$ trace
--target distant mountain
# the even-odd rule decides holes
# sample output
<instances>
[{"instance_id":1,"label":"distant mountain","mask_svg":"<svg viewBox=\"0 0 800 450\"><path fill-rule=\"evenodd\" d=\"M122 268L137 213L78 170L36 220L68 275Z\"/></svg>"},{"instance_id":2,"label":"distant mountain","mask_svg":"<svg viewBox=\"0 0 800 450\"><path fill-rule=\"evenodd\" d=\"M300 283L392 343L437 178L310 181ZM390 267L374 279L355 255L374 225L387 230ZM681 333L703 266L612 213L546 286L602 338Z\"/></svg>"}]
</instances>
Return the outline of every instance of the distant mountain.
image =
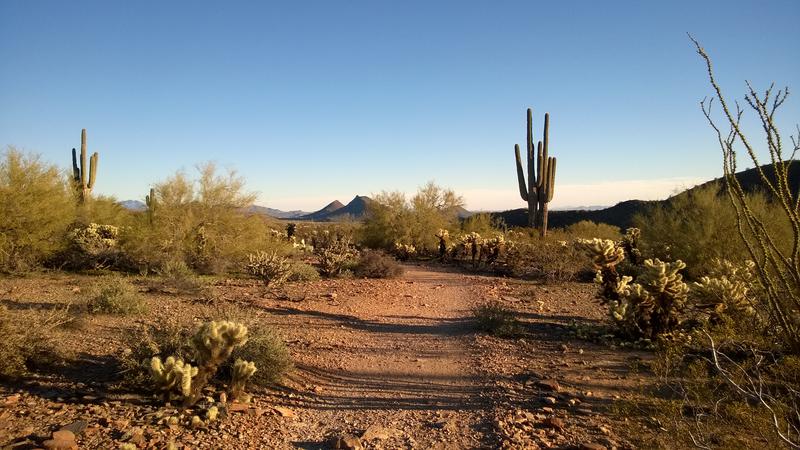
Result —
<instances>
[{"instance_id":1,"label":"distant mountain","mask_svg":"<svg viewBox=\"0 0 800 450\"><path fill-rule=\"evenodd\" d=\"M321 209L312 213L298 217L296 218L300 220L317 221L324 221L328 220L329 216L338 210L346 206L339 201L335 200Z\"/></svg>"},{"instance_id":2,"label":"distant mountain","mask_svg":"<svg viewBox=\"0 0 800 450\"><path fill-rule=\"evenodd\" d=\"M690 194L692 191L703 188L713 183L724 186L724 178L721 177L696 186L680 193L665 200L655 201L630 200L619 203L611 207L595 210L562 210L550 211L548 219L549 226L555 228L565 227L583 220L588 220L599 223L604 223L617 226L623 229L633 225L632 220L637 213L643 213L650 207L657 204L668 205L677 197ZM736 173L736 176L745 191L750 193L764 188L757 170L753 168ZM523 208L494 213L494 215L503 219L508 226L527 226L527 209ZM795 162L790 166L789 175L789 182L791 191L796 194L800 188L800 162ZM769 177L773 178L773 165L763 165L762 167Z\"/></svg>"},{"instance_id":3,"label":"distant mountain","mask_svg":"<svg viewBox=\"0 0 800 450\"><path fill-rule=\"evenodd\" d=\"M131 211L136 211L138 212L147 210L147 207L145 203L139 200L124 200L117 203L124 208Z\"/></svg>"},{"instance_id":4,"label":"distant mountain","mask_svg":"<svg viewBox=\"0 0 800 450\"><path fill-rule=\"evenodd\" d=\"M366 196L361 196L357 195L346 205L337 209L325 217L325 220L331 221L353 219L362 219L366 214L369 206L373 201L372 199Z\"/></svg>"},{"instance_id":5,"label":"distant mountain","mask_svg":"<svg viewBox=\"0 0 800 450\"><path fill-rule=\"evenodd\" d=\"M284 211L272 208L256 205L252 205L245 210L249 213L264 215L280 219L295 219L308 214L309 213L301 210Z\"/></svg>"}]
</instances>

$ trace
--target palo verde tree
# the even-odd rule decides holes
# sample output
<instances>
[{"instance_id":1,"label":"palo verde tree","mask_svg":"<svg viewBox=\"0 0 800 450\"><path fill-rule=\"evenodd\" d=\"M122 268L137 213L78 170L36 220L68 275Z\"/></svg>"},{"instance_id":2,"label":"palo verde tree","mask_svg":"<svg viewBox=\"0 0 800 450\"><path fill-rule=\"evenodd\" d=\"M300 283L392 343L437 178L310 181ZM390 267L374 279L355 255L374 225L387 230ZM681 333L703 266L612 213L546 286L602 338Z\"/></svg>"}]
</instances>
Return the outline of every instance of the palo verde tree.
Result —
<instances>
[{"instance_id":1,"label":"palo verde tree","mask_svg":"<svg viewBox=\"0 0 800 450\"><path fill-rule=\"evenodd\" d=\"M549 125L549 114L545 112L543 135L543 141L538 141L536 148L537 154L534 160L534 143L532 109L527 108L527 185L525 177L525 172L522 165L519 145L515 143L515 151L517 174L521 199L528 203L528 223L530 227L540 227L541 236L545 236L547 231L548 213L548 204L552 199L554 191L554 183L556 168L556 157L548 157Z\"/></svg>"}]
</instances>

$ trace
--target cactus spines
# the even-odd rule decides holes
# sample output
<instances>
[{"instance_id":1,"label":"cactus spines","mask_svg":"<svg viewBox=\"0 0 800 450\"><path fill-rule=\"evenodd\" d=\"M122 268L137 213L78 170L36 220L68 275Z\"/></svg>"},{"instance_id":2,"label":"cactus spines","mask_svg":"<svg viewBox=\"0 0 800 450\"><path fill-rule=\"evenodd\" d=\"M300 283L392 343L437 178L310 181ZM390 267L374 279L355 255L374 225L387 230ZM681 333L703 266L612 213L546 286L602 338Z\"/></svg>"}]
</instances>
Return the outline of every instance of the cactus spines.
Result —
<instances>
[{"instance_id":1,"label":"cactus spines","mask_svg":"<svg viewBox=\"0 0 800 450\"><path fill-rule=\"evenodd\" d=\"M148 367L151 376L154 381L165 394L173 396L179 394L185 397L191 393L192 387L192 378L198 374L198 368L194 367L180 359L170 356L163 363L159 357L153 357L150 361Z\"/></svg>"},{"instance_id":2,"label":"cactus spines","mask_svg":"<svg viewBox=\"0 0 800 450\"><path fill-rule=\"evenodd\" d=\"M151 187L149 195L146 195L145 199L146 201L148 220L151 226L153 225L155 212L156 212L157 204L155 193L155 189Z\"/></svg>"},{"instance_id":3,"label":"cactus spines","mask_svg":"<svg viewBox=\"0 0 800 450\"><path fill-rule=\"evenodd\" d=\"M80 196L80 200L83 204L90 199L91 192L95 184L99 154L95 151L89 159L89 163L87 167L87 158L86 129L82 129L81 136L80 167L78 164L78 159L75 147L72 150L73 174L73 178Z\"/></svg>"},{"instance_id":4,"label":"cactus spines","mask_svg":"<svg viewBox=\"0 0 800 450\"><path fill-rule=\"evenodd\" d=\"M549 138L549 113L545 113L543 135L543 140L534 145L533 122L532 110L527 108L527 183L521 159L519 145L515 145L515 153L518 181L521 199L528 203L528 226L533 227L540 226L541 235L545 237L547 229L548 204L553 198L556 167L556 158L548 156ZM536 150L536 159L534 159L534 150Z\"/></svg>"}]
</instances>

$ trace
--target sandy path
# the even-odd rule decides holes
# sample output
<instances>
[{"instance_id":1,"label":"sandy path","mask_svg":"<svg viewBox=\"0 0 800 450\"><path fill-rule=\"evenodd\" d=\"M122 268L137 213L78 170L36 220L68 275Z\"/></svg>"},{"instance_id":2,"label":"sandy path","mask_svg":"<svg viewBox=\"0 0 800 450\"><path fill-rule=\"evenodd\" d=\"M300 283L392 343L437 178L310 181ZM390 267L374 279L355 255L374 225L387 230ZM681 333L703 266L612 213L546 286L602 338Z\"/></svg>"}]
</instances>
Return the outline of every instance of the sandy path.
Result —
<instances>
[{"instance_id":1,"label":"sandy path","mask_svg":"<svg viewBox=\"0 0 800 450\"><path fill-rule=\"evenodd\" d=\"M285 389L271 401L289 408L297 415L297 420L288 422L282 432L287 444L314 449L328 436L347 432L358 435L371 426L384 428L391 439L374 441L382 448L435 447L474 448L485 442L486 416L484 394L485 388L475 370L474 331L469 321L470 309L481 300L467 276L411 266L400 280L359 281L343 286L341 282L318 299L289 304L269 302L265 305L272 323L288 332L297 367Z\"/></svg>"}]
</instances>

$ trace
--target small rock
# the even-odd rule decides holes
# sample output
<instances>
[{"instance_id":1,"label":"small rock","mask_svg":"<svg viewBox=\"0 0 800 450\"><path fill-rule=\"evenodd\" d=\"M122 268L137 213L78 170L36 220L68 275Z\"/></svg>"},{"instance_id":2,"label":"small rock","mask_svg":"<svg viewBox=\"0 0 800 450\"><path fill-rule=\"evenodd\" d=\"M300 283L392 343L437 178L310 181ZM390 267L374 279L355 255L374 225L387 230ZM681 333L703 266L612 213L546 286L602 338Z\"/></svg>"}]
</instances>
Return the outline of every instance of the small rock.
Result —
<instances>
[{"instance_id":1,"label":"small rock","mask_svg":"<svg viewBox=\"0 0 800 450\"><path fill-rule=\"evenodd\" d=\"M535 385L541 389L553 392L560 392L560 386L557 381L552 379L542 380L537 382Z\"/></svg>"},{"instance_id":2,"label":"small rock","mask_svg":"<svg viewBox=\"0 0 800 450\"><path fill-rule=\"evenodd\" d=\"M332 440L332 446L334 449L351 450L359 450L364 449L359 439L352 435L343 435L337 437Z\"/></svg>"},{"instance_id":3,"label":"small rock","mask_svg":"<svg viewBox=\"0 0 800 450\"><path fill-rule=\"evenodd\" d=\"M295 412L288 408L277 406L273 407L273 408L281 417L290 418L295 418L297 417Z\"/></svg>"},{"instance_id":4,"label":"small rock","mask_svg":"<svg viewBox=\"0 0 800 450\"><path fill-rule=\"evenodd\" d=\"M52 434L52 439L58 441L75 441L76 437L72 431L62 429L57 431Z\"/></svg>"},{"instance_id":5,"label":"small rock","mask_svg":"<svg viewBox=\"0 0 800 450\"><path fill-rule=\"evenodd\" d=\"M323 297L332 299L336 299L338 296L338 294L334 292L328 292L330 293L323 294Z\"/></svg>"},{"instance_id":6,"label":"small rock","mask_svg":"<svg viewBox=\"0 0 800 450\"><path fill-rule=\"evenodd\" d=\"M580 449L583 450L607 450L606 447L598 443L584 443L580 445Z\"/></svg>"},{"instance_id":7,"label":"small rock","mask_svg":"<svg viewBox=\"0 0 800 450\"><path fill-rule=\"evenodd\" d=\"M231 412L243 412L249 409L249 405L241 403L236 402L232 402L228 407L228 411Z\"/></svg>"},{"instance_id":8,"label":"small rock","mask_svg":"<svg viewBox=\"0 0 800 450\"><path fill-rule=\"evenodd\" d=\"M388 439L393 435L395 430L390 429L386 428L376 425L370 425L364 432L361 437L361 438L366 441L375 439L380 440Z\"/></svg>"},{"instance_id":9,"label":"small rock","mask_svg":"<svg viewBox=\"0 0 800 450\"><path fill-rule=\"evenodd\" d=\"M78 446L74 440L61 440L51 439L43 442L42 444L45 449L50 450L77 450Z\"/></svg>"},{"instance_id":10,"label":"small rock","mask_svg":"<svg viewBox=\"0 0 800 450\"><path fill-rule=\"evenodd\" d=\"M19 394L14 394L6 397L4 401L5 405L13 405L19 402L21 395Z\"/></svg>"},{"instance_id":11,"label":"small rock","mask_svg":"<svg viewBox=\"0 0 800 450\"><path fill-rule=\"evenodd\" d=\"M554 405L557 403L557 399L555 397L549 396L548 397L544 397L544 399L543 399L545 403L550 405Z\"/></svg>"},{"instance_id":12,"label":"small rock","mask_svg":"<svg viewBox=\"0 0 800 450\"><path fill-rule=\"evenodd\" d=\"M544 426L558 430L563 430L564 426L564 423L562 419L555 417L549 417L543 422Z\"/></svg>"},{"instance_id":13,"label":"small rock","mask_svg":"<svg viewBox=\"0 0 800 450\"><path fill-rule=\"evenodd\" d=\"M82 434L89 424L83 420L78 420L71 423L61 428L61 430L66 430L72 432L75 436Z\"/></svg>"}]
</instances>

